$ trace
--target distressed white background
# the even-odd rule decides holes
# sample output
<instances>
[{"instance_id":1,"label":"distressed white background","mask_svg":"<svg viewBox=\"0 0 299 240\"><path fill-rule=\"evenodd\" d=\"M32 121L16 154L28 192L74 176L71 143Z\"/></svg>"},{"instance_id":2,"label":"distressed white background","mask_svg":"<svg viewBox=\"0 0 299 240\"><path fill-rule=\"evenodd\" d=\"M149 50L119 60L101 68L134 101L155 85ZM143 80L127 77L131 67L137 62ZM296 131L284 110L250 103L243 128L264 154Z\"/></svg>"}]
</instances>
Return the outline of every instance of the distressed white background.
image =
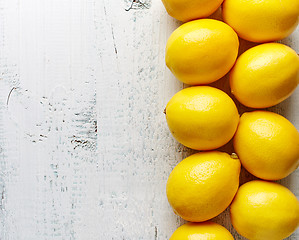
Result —
<instances>
[{"instance_id":1,"label":"distressed white background","mask_svg":"<svg viewBox=\"0 0 299 240\"><path fill-rule=\"evenodd\" d=\"M175 165L191 153L173 139L168 130L163 112L164 107L172 95L184 87L181 83L174 78L164 64L164 49L168 36L180 23L168 16L159 0L146 1L144 5L135 0L129 12L132 0L0 0L0 240L31 240L54 239L106 240L114 239L137 240L168 239L172 233L183 221L176 217L167 203L165 185L169 174ZM272 109L289 118L299 130L299 89L292 97ZM227 210L214 220L226 226L234 235L236 239L244 239L235 232L229 222L229 215ZM296 186L299 176L298 172L281 181L298 196L299 190ZM283 42L299 51L298 31ZM228 91L227 78L212 84ZM241 177L242 182L253 178L244 171ZM229 144L221 149L231 153L233 148ZM251 45L242 41L241 50ZM298 232L288 239L299 239ZM240 112L247 110L240 106Z\"/></svg>"}]
</instances>

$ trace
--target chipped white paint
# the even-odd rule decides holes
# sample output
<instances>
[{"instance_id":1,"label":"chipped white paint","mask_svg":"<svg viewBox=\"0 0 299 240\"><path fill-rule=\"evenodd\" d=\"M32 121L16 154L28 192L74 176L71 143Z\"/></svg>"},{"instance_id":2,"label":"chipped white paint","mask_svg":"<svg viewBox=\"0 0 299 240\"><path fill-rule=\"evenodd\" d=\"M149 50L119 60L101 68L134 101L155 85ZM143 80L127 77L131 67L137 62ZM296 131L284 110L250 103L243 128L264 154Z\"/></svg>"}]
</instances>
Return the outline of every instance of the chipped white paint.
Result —
<instances>
[{"instance_id":1,"label":"chipped white paint","mask_svg":"<svg viewBox=\"0 0 299 240\"><path fill-rule=\"evenodd\" d=\"M145 1L113 0L0 0L0 240L78 239L82 240L139 239L168 239L172 233L183 221L176 217L168 205L165 193L165 184L171 170L181 159L190 154L189 150L174 141L167 128L163 113L164 107L173 94L183 87L166 68L164 62L164 49L168 36L180 24L167 15L159 0ZM299 128L299 89L291 98L271 109L286 116ZM243 239L232 228L229 222L229 215L227 211L214 219L232 231L236 239ZM298 195L299 189L295 187L299 176L298 171L281 182ZM284 42L299 51L298 31ZM228 90L227 80L223 79L214 85ZM250 178L249 174L242 172L242 182ZM232 152L231 144L221 149ZM288 239L299 239L298 232Z\"/></svg>"}]
</instances>

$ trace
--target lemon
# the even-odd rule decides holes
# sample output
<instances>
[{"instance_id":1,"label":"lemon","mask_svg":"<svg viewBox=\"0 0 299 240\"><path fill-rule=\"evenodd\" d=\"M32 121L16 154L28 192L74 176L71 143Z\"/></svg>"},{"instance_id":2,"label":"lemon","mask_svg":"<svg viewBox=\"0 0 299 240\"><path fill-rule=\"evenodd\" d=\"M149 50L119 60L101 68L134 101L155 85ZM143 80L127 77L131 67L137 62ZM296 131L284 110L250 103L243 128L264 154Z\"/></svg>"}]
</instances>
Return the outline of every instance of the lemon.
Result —
<instances>
[{"instance_id":1,"label":"lemon","mask_svg":"<svg viewBox=\"0 0 299 240\"><path fill-rule=\"evenodd\" d=\"M179 227L173 234L170 239L171 240L234 240L233 236L230 233L227 229L220 225L216 223L208 221L209 222L197 223L187 223Z\"/></svg>"},{"instance_id":2,"label":"lemon","mask_svg":"<svg viewBox=\"0 0 299 240\"><path fill-rule=\"evenodd\" d=\"M284 38L291 34L295 29L298 23L299 11L299 0L252 0L225 0L223 6L223 20L227 23L237 32L240 37L246 40L256 42L267 42L279 40Z\"/></svg>"},{"instance_id":3,"label":"lemon","mask_svg":"<svg viewBox=\"0 0 299 240\"><path fill-rule=\"evenodd\" d=\"M166 189L168 200L175 213L187 221L196 222L200 222L208 220L218 215L228 207L237 191L239 185L240 161L232 158L226 153L215 151L194 154L186 158L175 167L168 178Z\"/></svg>"},{"instance_id":4,"label":"lemon","mask_svg":"<svg viewBox=\"0 0 299 240\"><path fill-rule=\"evenodd\" d=\"M285 187L279 184L260 180L248 182L241 186L236 195L231 205L231 220L234 227L239 234L251 240L280 240L286 238L294 232L298 226L299 222L299 206L298 201L293 193Z\"/></svg>"},{"instance_id":5,"label":"lemon","mask_svg":"<svg viewBox=\"0 0 299 240\"><path fill-rule=\"evenodd\" d=\"M220 90L209 86L197 86L184 89L174 95L167 105L165 110L167 122L170 130L174 137L182 144L190 148L200 150L209 150L218 148L227 143L233 136L237 128L239 117L238 111L232 99L227 94Z\"/></svg>"},{"instance_id":6,"label":"lemon","mask_svg":"<svg viewBox=\"0 0 299 240\"><path fill-rule=\"evenodd\" d=\"M184 22L200 18L202 18L206 17L210 15L217 10L217 9L221 4L224 0L162 0L163 3L169 15L179 20Z\"/></svg>"},{"instance_id":7,"label":"lemon","mask_svg":"<svg viewBox=\"0 0 299 240\"><path fill-rule=\"evenodd\" d=\"M223 22L211 19L200 19L183 24L172 33L168 40L166 47L166 54L165 58L167 66L176 77L183 82L192 85L197 85L210 83L215 81L224 76L232 67L237 57L239 44L238 37L231 27L224 23Z\"/></svg>"},{"instance_id":8,"label":"lemon","mask_svg":"<svg viewBox=\"0 0 299 240\"><path fill-rule=\"evenodd\" d=\"M257 177L268 180L277 180L287 176L296 169L299 163L299 134L296 128L285 118L275 113L264 111L253 111L255 112L245 113L241 116L239 125L233 141L235 150L242 164L249 172Z\"/></svg>"},{"instance_id":9,"label":"lemon","mask_svg":"<svg viewBox=\"0 0 299 240\"><path fill-rule=\"evenodd\" d=\"M284 100L292 94L299 82L299 57L295 51L289 47L285 45L277 43L267 43L259 45L248 50L239 57L230 75L230 81L231 91L240 102L246 106L254 108L264 108L276 105Z\"/></svg>"}]
</instances>

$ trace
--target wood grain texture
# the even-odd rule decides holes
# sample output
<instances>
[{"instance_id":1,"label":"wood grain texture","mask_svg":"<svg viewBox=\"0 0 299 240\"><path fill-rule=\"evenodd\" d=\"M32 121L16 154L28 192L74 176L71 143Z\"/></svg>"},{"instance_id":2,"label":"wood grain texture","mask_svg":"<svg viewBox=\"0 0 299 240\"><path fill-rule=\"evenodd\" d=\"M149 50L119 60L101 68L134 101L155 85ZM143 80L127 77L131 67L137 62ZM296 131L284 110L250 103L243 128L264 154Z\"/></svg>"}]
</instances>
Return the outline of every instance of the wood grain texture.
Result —
<instances>
[{"instance_id":1,"label":"wood grain texture","mask_svg":"<svg viewBox=\"0 0 299 240\"><path fill-rule=\"evenodd\" d=\"M85 239L165 240L169 238L174 230L184 222L173 213L166 199L165 186L169 174L176 164L193 152L175 141L168 130L163 111L166 104L173 95L185 86L174 78L164 64L164 50L169 34L181 24L167 15L160 0L113 0L0 0L0 240ZM289 99L270 109L287 117L299 130L299 89ZM298 171L280 181L298 196L299 190L297 186L299 175ZM233 229L229 221L229 214L226 210L214 220L228 228L237 239L244 240ZM299 51L298 30L283 42ZM212 84L228 91L227 78ZM249 174L242 171L241 183L253 178ZM220 150L232 152L232 145L228 144ZM250 44L242 41L241 50L245 50ZM299 239L298 231L288 239ZM241 113L248 110L239 105ZM212 17L219 18L219 11Z\"/></svg>"}]
</instances>

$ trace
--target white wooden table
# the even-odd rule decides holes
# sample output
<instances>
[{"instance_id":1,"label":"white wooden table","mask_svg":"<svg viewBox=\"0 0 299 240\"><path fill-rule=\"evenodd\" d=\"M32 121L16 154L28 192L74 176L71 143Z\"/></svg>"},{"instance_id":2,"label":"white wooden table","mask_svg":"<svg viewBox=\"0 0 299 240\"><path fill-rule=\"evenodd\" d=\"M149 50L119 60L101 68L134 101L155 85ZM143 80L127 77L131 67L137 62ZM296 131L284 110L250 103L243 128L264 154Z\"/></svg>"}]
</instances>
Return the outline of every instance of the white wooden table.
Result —
<instances>
[{"instance_id":1,"label":"white wooden table","mask_svg":"<svg viewBox=\"0 0 299 240\"><path fill-rule=\"evenodd\" d=\"M169 99L184 86L174 78L164 64L164 50L167 39L171 33L180 23L168 16L160 0L145 0L144 4L129 0L0 0L0 240L41 240L45 239L108 240L113 239L138 240L164 240L169 238L173 232L183 221L175 216L167 202L165 187L168 176L174 166L191 152L173 139L167 127L163 110ZM299 88L293 96L281 104L271 109L287 117L299 128ZM299 191L297 186L299 175L298 171L280 182L289 187L298 197ZM229 213L226 211L214 220L222 224L232 232L236 239L244 239L235 232L229 222ZM299 51L299 30L283 42ZM227 78L213 84L228 91ZM244 171L241 177L242 182L252 178ZM229 144L221 149L232 153L233 147ZM299 231L288 239L299 239Z\"/></svg>"}]
</instances>

